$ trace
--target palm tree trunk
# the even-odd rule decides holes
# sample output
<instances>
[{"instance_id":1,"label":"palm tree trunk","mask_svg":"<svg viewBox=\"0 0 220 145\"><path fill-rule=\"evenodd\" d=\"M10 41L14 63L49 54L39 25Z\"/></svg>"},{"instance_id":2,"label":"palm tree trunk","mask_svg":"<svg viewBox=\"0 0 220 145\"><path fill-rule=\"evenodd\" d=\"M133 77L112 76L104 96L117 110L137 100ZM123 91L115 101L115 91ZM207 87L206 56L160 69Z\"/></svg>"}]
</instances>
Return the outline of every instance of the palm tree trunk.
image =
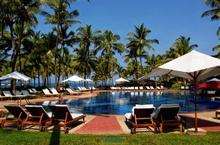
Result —
<instances>
[{"instance_id":1,"label":"palm tree trunk","mask_svg":"<svg viewBox=\"0 0 220 145\"><path fill-rule=\"evenodd\" d=\"M16 51L15 38L13 36L13 26L12 25L8 26L10 27L10 33L11 37L12 49L13 50L11 58L11 66L12 72L14 72L16 68L16 64L17 56ZM11 81L11 90L15 90L16 84L16 82L13 78Z\"/></svg>"},{"instance_id":2,"label":"palm tree trunk","mask_svg":"<svg viewBox=\"0 0 220 145\"><path fill-rule=\"evenodd\" d=\"M138 62L137 64L138 60L137 62L137 57L135 57L135 62L134 71L135 77L135 81L137 81L138 77L138 72L137 68Z\"/></svg>"},{"instance_id":3,"label":"palm tree trunk","mask_svg":"<svg viewBox=\"0 0 220 145\"><path fill-rule=\"evenodd\" d=\"M38 68L38 87L40 87L40 70Z\"/></svg>"}]
</instances>

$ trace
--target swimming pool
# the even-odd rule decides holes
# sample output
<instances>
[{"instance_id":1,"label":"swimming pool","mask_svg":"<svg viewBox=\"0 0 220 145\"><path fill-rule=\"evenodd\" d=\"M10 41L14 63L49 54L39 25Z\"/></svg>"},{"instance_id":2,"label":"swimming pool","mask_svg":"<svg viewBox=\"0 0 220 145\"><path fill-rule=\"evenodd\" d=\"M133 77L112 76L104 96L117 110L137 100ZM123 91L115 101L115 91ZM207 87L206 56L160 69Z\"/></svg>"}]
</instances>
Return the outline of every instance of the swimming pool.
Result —
<instances>
[{"instance_id":1,"label":"swimming pool","mask_svg":"<svg viewBox=\"0 0 220 145\"><path fill-rule=\"evenodd\" d=\"M179 104L181 108L180 112L189 112L194 111L194 109L193 96L190 94L186 92L181 92L177 94L170 93L156 92L102 92L104 93L100 93L98 96L91 98L82 99L74 100L66 100L65 103L68 104L71 109L75 109L81 112L88 114L116 114L121 115L131 111L132 107L136 104L154 104L155 108L161 104ZM197 101L198 103L198 110L203 111L201 110L214 109L220 107L220 102L214 102L212 101L208 98L202 97L198 97Z\"/></svg>"}]
</instances>

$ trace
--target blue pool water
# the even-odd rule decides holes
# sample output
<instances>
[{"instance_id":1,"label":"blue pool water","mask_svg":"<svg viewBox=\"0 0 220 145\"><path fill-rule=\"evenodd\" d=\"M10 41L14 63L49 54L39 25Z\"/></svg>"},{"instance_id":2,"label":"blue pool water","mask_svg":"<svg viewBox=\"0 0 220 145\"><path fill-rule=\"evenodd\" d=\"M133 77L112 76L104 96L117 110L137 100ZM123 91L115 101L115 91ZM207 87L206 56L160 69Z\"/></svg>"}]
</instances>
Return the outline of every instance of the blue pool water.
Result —
<instances>
[{"instance_id":1,"label":"blue pool water","mask_svg":"<svg viewBox=\"0 0 220 145\"><path fill-rule=\"evenodd\" d=\"M132 107L136 104L154 104L155 107L157 107L161 104L179 104L181 108L180 112L190 112L194 110L194 107L193 96L188 93L184 92L183 92L176 94L168 93L156 92L158 93L150 92L103 92L105 93L101 93L97 96L92 98L81 99L75 100L65 100L66 104L68 104L71 109L75 109L81 112L88 114L117 114L121 115L131 111ZM204 97L197 97L198 106L198 110L203 111L201 110L214 109L220 107L220 102L215 102L208 98Z\"/></svg>"}]
</instances>

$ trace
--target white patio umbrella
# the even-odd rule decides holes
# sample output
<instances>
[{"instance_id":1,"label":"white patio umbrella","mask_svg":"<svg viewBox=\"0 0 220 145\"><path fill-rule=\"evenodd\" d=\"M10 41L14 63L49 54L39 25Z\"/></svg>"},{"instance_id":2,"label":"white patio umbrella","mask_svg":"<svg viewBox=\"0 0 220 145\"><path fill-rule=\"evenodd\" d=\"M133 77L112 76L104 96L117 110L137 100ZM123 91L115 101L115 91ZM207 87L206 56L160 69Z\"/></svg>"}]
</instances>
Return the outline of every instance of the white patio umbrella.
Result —
<instances>
[{"instance_id":1,"label":"white patio umbrella","mask_svg":"<svg viewBox=\"0 0 220 145\"><path fill-rule=\"evenodd\" d=\"M194 94L195 110L195 131L198 131L197 120L197 113L196 96L197 88L196 88L198 80L199 81L204 80L212 76L219 75L220 73L220 59L215 58L197 51L194 50L186 54L171 61L160 66L156 69L151 72L147 77L159 76L166 75L166 74L184 78L189 79L193 81L195 87L194 91L195 95Z\"/></svg>"},{"instance_id":2,"label":"white patio umbrella","mask_svg":"<svg viewBox=\"0 0 220 145\"><path fill-rule=\"evenodd\" d=\"M76 75L74 75L72 76L67 79L62 81L63 82L68 82L68 81L72 82L76 82L85 81L84 79Z\"/></svg>"},{"instance_id":3,"label":"white patio umbrella","mask_svg":"<svg viewBox=\"0 0 220 145\"><path fill-rule=\"evenodd\" d=\"M0 80L14 79L24 81L29 81L31 78L27 76L16 71L13 72L8 74L4 76L0 77Z\"/></svg>"},{"instance_id":4,"label":"white patio umbrella","mask_svg":"<svg viewBox=\"0 0 220 145\"><path fill-rule=\"evenodd\" d=\"M220 79L216 78L213 78L207 81L205 82L220 82Z\"/></svg>"},{"instance_id":5,"label":"white patio umbrella","mask_svg":"<svg viewBox=\"0 0 220 145\"><path fill-rule=\"evenodd\" d=\"M129 82L129 81L121 77L122 78L120 78L114 81L118 84L128 82Z\"/></svg>"},{"instance_id":6,"label":"white patio umbrella","mask_svg":"<svg viewBox=\"0 0 220 145\"><path fill-rule=\"evenodd\" d=\"M30 80L31 78L27 76L16 71L13 72L8 74L4 76L0 77L0 81L11 79L25 81L26 82ZM21 101L21 96L18 104L20 105ZM16 91L16 88L13 88L13 91Z\"/></svg>"}]
</instances>

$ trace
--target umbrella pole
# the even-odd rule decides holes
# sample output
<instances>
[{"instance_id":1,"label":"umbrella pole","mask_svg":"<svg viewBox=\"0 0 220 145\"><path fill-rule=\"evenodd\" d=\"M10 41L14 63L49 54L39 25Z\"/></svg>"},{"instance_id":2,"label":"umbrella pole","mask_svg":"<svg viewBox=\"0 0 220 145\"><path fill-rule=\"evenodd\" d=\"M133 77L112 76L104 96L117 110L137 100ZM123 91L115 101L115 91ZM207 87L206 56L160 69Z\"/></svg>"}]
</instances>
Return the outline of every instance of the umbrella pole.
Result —
<instances>
[{"instance_id":1,"label":"umbrella pole","mask_svg":"<svg viewBox=\"0 0 220 145\"><path fill-rule=\"evenodd\" d=\"M195 111L195 132L198 132L198 124L197 111L197 81L195 77L194 79L194 103L195 107L194 105L195 109L194 113Z\"/></svg>"}]
</instances>

